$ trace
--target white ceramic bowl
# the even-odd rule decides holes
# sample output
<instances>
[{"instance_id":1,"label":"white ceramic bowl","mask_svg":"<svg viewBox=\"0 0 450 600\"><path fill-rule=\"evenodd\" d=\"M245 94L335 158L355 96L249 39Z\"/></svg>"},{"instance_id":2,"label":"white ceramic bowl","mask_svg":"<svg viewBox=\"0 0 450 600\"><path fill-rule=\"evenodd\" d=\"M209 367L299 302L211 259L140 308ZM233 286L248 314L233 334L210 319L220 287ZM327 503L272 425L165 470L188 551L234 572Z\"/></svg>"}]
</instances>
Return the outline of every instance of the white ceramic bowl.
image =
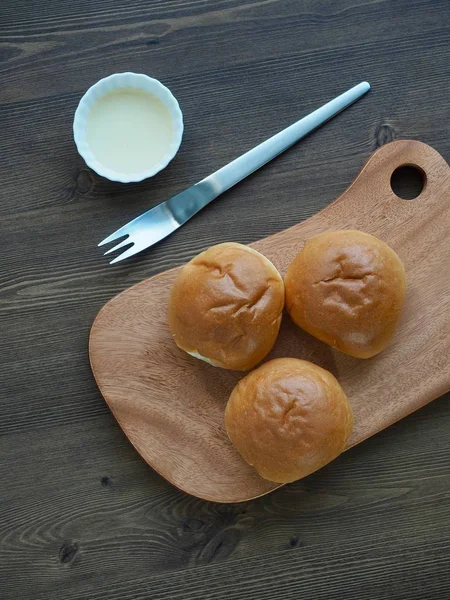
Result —
<instances>
[{"instance_id":1,"label":"white ceramic bowl","mask_svg":"<svg viewBox=\"0 0 450 600\"><path fill-rule=\"evenodd\" d=\"M100 80L88 89L81 99L75 112L73 127L74 140L78 151L88 166L100 175L114 181L118 181L124 183L140 181L153 176L164 168L175 156L180 146L183 133L183 118L181 110L177 101L169 89L157 80L146 75L127 72L114 74ZM106 167L95 158L87 140L87 122L90 111L98 99L113 90L132 87L141 89L158 97L166 107L172 120L172 138L170 147L166 154L158 163L150 165L148 169L134 173L117 171Z\"/></svg>"}]
</instances>

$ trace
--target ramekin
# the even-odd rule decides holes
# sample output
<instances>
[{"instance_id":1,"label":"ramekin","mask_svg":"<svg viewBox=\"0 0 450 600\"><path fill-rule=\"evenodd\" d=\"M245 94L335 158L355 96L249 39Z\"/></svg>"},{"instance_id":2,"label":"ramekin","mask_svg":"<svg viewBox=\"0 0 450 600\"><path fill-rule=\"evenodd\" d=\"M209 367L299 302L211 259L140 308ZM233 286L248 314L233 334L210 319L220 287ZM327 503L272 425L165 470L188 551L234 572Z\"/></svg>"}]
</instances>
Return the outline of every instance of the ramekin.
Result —
<instances>
[{"instance_id":1,"label":"ramekin","mask_svg":"<svg viewBox=\"0 0 450 600\"><path fill-rule=\"evenodd\" d=\"M137 182L153 176L167 166L176 154L180 146L184 129L182 112L176 99L167 87L159 81L144 74L138 74L130 72L113 74L100 80L89 88L81 99L75 112L73 126L74 140L78 151L88 166L100 175L114 181L125 183L132 182ZM152 165L144 171L133 173L116 171L108 168L103 165L95 158L87 140L87 122L90 111L98 99L111 91L122 88L138 88L153 94L161 100L167 109L172 121L172 139L170 147L165 156L157 163Z\"/></svg>"}]
</instances>

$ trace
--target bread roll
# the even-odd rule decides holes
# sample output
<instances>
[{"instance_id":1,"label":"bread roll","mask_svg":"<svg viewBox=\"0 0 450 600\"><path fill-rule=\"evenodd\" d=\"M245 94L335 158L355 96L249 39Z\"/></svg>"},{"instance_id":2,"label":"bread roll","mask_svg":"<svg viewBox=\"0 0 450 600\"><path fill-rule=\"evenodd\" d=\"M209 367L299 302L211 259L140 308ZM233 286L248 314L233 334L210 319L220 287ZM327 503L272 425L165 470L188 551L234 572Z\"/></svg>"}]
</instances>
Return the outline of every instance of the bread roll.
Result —
<instances>
[{"instance_id":1,"label":"bread roll","mask_svg":"<svg viewBox=\"0 0 450 600\"><path fill-rule=\"evenodd\" d=\"M267 362L243 378L234 389L227 404L225 414L225 426L230 439L244 460L255 467L262 477L274 482L287 483L303 477L326 465L344 450L353 426L353 414L351 406L339 383L331 373L307 361L291 358L282 358Z\"/></svg>"},{"instance_id":2,"label":"bread roll","mask_svg":"<svg viewBox=\"0 0 450 600\"><path fill-rule=\"evenodd\" d=\"M176 344L191 355L204 360L215 366L236 370L249 370L262 360L272 348L278 334L284 305L284 283L277 270L269 260L255 250L237 243L223 243L210 248L186 264L175 281L170 297L168 314L169 326Z\"/></svg>"},{"instance_id":3,"label":"bread roll","mask_svg":"<svg viewBox=\"0 0 450 600\"><path fill-rule=\"evenodd\" d=\"M404 267L398 256L386 243L371 235L355 230L346 230L320 234L308 241L290 265L285 279L286 297L286 308L294 322L312 335L343 352L358 358L369 358L380 352L387 346L393 335L400 316L406 293L406 281Z\"/></svg>"}]
</instances>

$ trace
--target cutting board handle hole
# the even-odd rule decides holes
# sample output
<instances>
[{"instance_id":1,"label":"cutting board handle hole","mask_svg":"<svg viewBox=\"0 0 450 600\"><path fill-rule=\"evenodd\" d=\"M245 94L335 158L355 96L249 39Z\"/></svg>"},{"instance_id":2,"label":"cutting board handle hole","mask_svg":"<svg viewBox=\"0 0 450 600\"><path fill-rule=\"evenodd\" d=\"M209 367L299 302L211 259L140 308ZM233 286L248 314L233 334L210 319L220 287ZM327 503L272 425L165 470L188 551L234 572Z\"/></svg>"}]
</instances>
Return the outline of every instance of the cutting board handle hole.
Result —
<instances>
[{"instance_id":1,"label":"cutting board handle hole","mask_svg":"<svg viewBox=\"0 0 450 600\"><path fill-rule=\"evenodd\" d=\"M425 172L419 166L412 164L406 164L396 168L392 174L390 183L394 194L400 198L406 200L412 200L418 198L425 187L427 178Z\"/></svg>"}]
</instances>

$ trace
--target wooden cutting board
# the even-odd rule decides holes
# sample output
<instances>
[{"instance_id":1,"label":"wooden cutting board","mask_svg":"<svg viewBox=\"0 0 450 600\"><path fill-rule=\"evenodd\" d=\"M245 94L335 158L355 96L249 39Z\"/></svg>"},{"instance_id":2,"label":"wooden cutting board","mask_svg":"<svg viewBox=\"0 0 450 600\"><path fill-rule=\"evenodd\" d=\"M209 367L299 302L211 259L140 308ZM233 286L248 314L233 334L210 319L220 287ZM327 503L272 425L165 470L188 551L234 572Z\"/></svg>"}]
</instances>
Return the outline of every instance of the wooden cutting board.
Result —
<instances>
[{"instance_id":1,"label":"wooden cutting board","mask_svg":"<svg viewBox=\"0 0 450 600\"><path fill-rule=\"evenodd\" d=\"M285 316L276 346L268 358L290 356L310 360L329 370L339 379L353 406L355 425L348 447L353 446L450 390L450 169L444 159L432 148L418 141L391 142L375 152L347 191L323 211L296 226L251 245L270 259L284 275L291 260L309 238L323 231L354 228L376 235L392 246L404 262L408 280L408 294L402 320L391 346L379 355L369 360L359 360L339 353L300 330ZM160 274L131 287L108 302L95 319L90 336L89 348L92 370L101 392L123 430L137 450L150 465L175 486L198 497L219 502L243 501L265 494L280 486L264 480L242 460L227 438L223 423L223 411L230 393L242 374L212 367L180 351L172 341L166 322L166 309L171 286L178 273L178 268ZM415 165L425 173L426 181L423 191L416 200L402 200L393 193L389 182L393 171L401 165Z\"/></svg>"}]
</instances>

